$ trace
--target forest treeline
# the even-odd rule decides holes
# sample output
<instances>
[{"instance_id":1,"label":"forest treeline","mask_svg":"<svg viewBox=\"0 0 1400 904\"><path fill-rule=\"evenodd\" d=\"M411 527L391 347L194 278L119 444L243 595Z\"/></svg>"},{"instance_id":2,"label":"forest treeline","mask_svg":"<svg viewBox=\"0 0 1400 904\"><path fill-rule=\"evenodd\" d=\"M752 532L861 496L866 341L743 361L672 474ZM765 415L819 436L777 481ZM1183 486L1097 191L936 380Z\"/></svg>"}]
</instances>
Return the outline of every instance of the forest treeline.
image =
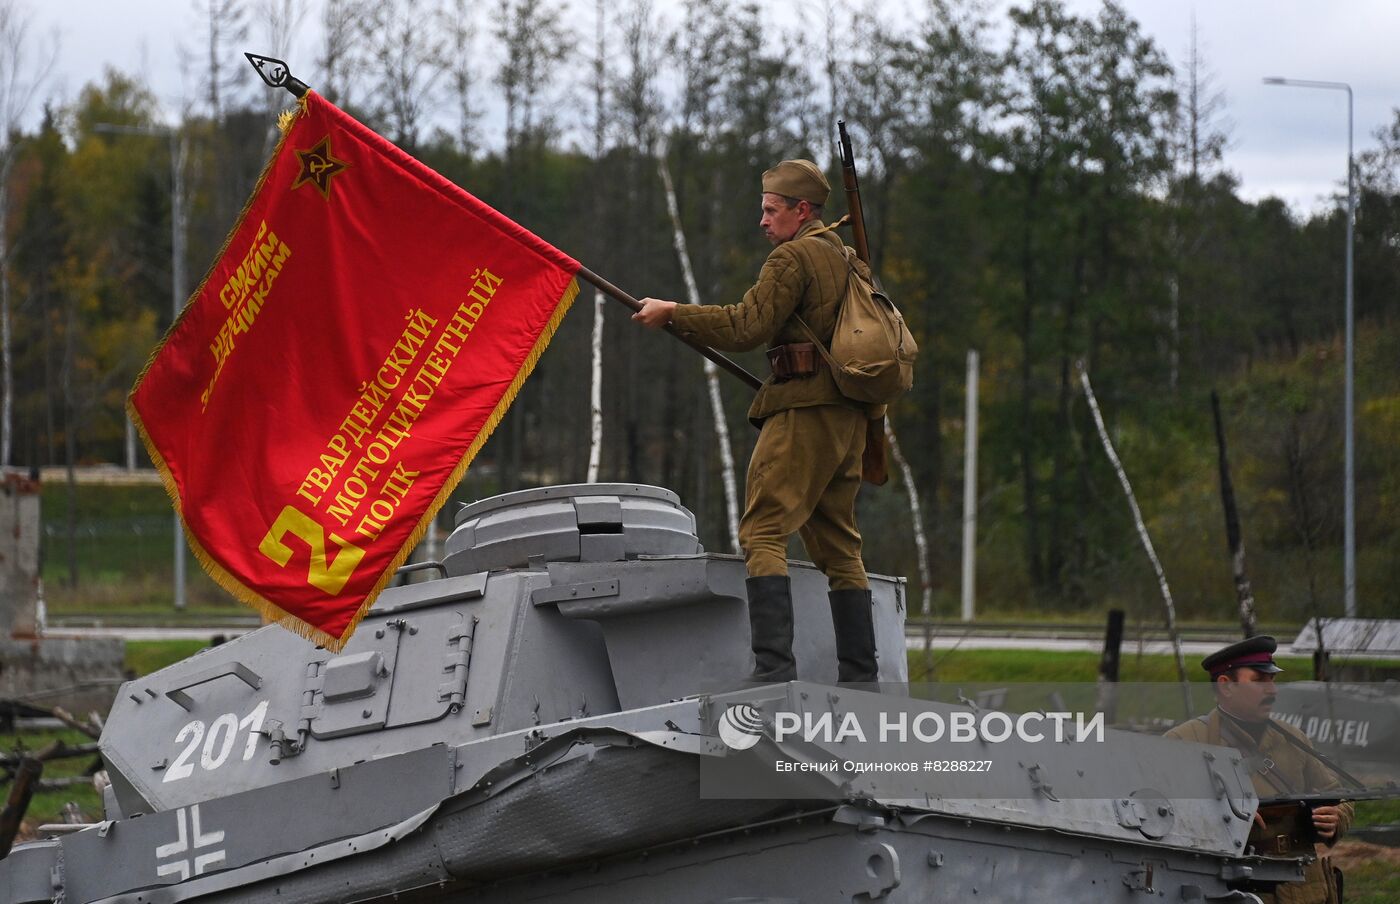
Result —
<instances>
[{"instance_id":1,"label":"forest treeline","mask_svg":"<svg viewBox=\"0 0 1400 904\"><path fill-rule=\"evenodd\" d=\"M855 138L875 265L923 348L915 388L890 414L923 497L938 614L954 613L959 581L966 351L980 351L979 605L1005 612L1126 606L1142 621L1158 618L1157 588L1077 384L1075 362L1084 361L1183 610L1226 622L1235 610L1216 479L1209 391L1220 388L1254 585L1264 622L1340 612L1342 343L1345 202L1302 219L1277 198L1247 203L1227 167L1228 111L1195 40L1178 55L1154 43L1118 3L1081 17L1054 0L1025 3L994 19L975 1L931 0L897 21L877 2L812 4L815 17L776 32L765 9L732 0L599 4L594 27L576 34L557 0L202 1L191 70L201 88L173 118L134 74L112 71L68 103L44 102L37 129L9 121L3 151L4 340L13 407L5 465L124 462L128 436L121 403L172 316L172 153L180 170L190 291L215 256L276 140L275 117L291 98L263 88L240 55L247 48L287 54L298 29L316 21L316 54L292 61L295 74L445 175L633 294L685 299L657 162L670 166L700 293L707 302L738 301L769 250L757 227L760 172L783 157L815 158L840 188L832 147L835 119L846 119ZM1359 158L1356 233L1358 594L1363 614L1400 607L1400 178L1400 114ZM604 337L602 478L668 485L696 512L707 548L726 548L719 460L698 357L664 336L639 330L611 302ZM583 478L589 454L591 293L586 291L460 489L459 498ZM862 493L861 520L871 570L917 575L907 504L895 484ZM726 377L724 391L736 456L744 462L755 436L743 417L750 392ZM31 31L22 46L41 63L42 43ZM5 15L22 18L20 0L0 0ZM838 189L827 219L845 211ZM761 354L740 357L761 373Z\"/></svg>"}]
</instances>

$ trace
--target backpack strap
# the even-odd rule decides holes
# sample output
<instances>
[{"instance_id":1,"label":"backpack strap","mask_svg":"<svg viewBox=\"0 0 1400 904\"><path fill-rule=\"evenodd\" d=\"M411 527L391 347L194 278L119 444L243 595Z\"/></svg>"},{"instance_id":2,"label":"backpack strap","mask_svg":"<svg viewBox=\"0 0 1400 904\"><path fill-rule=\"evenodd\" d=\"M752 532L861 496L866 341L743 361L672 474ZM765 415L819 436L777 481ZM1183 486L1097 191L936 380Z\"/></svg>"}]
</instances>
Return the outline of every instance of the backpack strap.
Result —
<instances>
[{"instance_id":1,"label":"backpack strap","mask_svg":"<svg viewBox=\"0 0 1400 904\"><path fill-rule=\"evenodd\" d=\"M815 333L801 317L794 312L793 318L801 329L816 347L834 372L839 372L841 367L825 344L817 337ZM849 287L850 280L855 274L854 267L848 269L846 285L842 288L841 303L844 303L846 293ZM849 255L847 259L849 265Z\"/></svg>"},{"instance_id":2,"label":"backpack strap","mask_svg":"<svg viewBox=\"0 0 1400 904\"><path fill-rule=\"evenodd\" d=\"M840 371L840 365L826 346L815 334L800 316L794 315L794 319L798 325L809 338L833 371Z\"/></svg>"},{"instance_id":3,"label":"backpack strap","mask_svg":"<svg viewBox=\"0 0 1400 904\"><path fill-rule=\"evenodd\" d=\"M838 371L840 367L827 347L825 343L818 339L814 332L799 315L794 313L793 318L801 329L817 348L833 371ZM805 235L803 239L816 238L827 234L846 224L850 218L848 213L832 223ZM851 261L850 252L843 242L838 240L840 250L848 268L847 277L847 285L842 288L842 302L844 300L849 281L856 273L854 265Z\"/></svg>"},{"instance_id":4,"label":"backpack strap","mask_svg":"<svg viewBox=\"0 0 1400 904\"><path fill-rule=\"evenodd\" d=\"M1366 790L1367 786L1353 775L1341 767L1333 758L1318 751L1309 744L1297 738L1270 719L1267 726L1278 734L1283 740L1319 763L1343 781L1350 782L1355 789Z\"/></svg>"},{"instance_id":5,"label":"backpack strap","mask_svg":"<svg viewBox=\"0 0 1400 904\"><path fill-rule=\"evenodd\" d=\"M1299 794L1299 789L1278 772L1276 762L1262 750L1263 735L1268 733L1268 723L1257 742L1233 721L1222 715L1219 720L1223 742L1245 754L1245 762L1250 770L1272 786L1275 790L1283 795Z\"/></svg>"}]
</instances>

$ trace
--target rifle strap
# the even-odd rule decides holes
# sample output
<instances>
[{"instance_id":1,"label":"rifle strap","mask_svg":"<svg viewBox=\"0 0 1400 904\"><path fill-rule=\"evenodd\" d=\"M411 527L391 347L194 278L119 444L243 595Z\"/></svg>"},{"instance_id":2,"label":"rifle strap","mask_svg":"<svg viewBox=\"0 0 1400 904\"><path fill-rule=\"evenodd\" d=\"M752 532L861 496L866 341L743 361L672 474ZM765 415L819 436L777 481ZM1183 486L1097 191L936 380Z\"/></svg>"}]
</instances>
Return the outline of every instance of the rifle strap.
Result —
<instances>
[{"instance_id":1,"label":"rifle strap","mask_svg":"<svg viewBox=\"0 0 1400 904\"><path fill-rule=\"evenodd\" d=\"M1274 723L1272 718L1267 725L1288 743L1299 750L1305 753L1333 773L1339 778L1352 784L1354 789L1365 790L1369 787L1343 768L1331 757L1322 753L1311 746L1298 739Z\"/></svg>"},{"instance_id":2,"label":"rifle strap","mask_svg":"<svg viewBox=\"0 0 1400 904\"><path fill-rule=\"evenodd\" d=\"M1233 720L1222 712L1219 718L1222 741L1246 754L1246 762L1250 770L1268 782L1278 792L1284 795L1298 794L1300 789L1295 788L1290 782L1276 771L1276 763L1261 751L1262 739L1258 742Z\"/></svg>"}]
</instances>

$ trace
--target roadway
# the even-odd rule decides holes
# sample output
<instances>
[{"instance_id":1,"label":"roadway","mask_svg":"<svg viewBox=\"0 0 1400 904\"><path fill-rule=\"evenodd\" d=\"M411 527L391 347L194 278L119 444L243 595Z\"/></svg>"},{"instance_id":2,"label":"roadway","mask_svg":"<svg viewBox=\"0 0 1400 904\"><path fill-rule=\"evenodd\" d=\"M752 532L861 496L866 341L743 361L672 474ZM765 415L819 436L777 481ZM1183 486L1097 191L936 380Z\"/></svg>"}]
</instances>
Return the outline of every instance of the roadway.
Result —
<instances>
[{"instance_id":1,"label":"roadway","mask_svg":"<svg viewBox=\"0 0 1400 904\"><path fill-rule=\"evenodd\" d=\"M1103 640L1090 629L1074 625L935 625L927 642L923 625L910 624L906 630L906 644L909 650L984 650L988 649L1090 652L1101 652ZM218 634L230 639L255 629L258 625L245 621L204 626L138 625L132 624L73 625L51 624L47 632L52 635L90 637L119 637L129 641L207 640ZM1186 655L1207 655L1238 636L1221 632L1211 636L1200 636L1200 632L1193 632L1181 642ZM1125 636L1122 649L1123 655L1172 653L1172 645L1164 637L1152 636L1141 640Z\"/></svg>"},{"instance_id":2,"label":"roadway","mask_svg":"<svg viewBox=\"0 0 1400 904\"><path fill-rule=\"evenodd\" d=\"M1101 630L1081 624L1033 623L981 623L969 625L956 622L938 622L929 627L913 622L906 627L906 646L911 651L998 650L1026 650L1048 652L1101 652L1103 643ZM199 626L121 623L95 623L91 620L50 623L47 633L54 636L119 637L129 641L208 640L219 634L227 640L258 628L258 621L252 617ZM1181 630L1183 655L1200 658L1239 638L1238 630L1229 626L1188 626ZM1174 650L1163 629L1153 627L1137 636L1130 630L1123 639L1121 656L1171 654ZM1263 626L1263 630L1279 638L1281 655L1288 655L1295 631L1279 626ZM1400 659L1400 652L1390 654L1366 653L1367 659Z\"/></svg>"}]
</instances>

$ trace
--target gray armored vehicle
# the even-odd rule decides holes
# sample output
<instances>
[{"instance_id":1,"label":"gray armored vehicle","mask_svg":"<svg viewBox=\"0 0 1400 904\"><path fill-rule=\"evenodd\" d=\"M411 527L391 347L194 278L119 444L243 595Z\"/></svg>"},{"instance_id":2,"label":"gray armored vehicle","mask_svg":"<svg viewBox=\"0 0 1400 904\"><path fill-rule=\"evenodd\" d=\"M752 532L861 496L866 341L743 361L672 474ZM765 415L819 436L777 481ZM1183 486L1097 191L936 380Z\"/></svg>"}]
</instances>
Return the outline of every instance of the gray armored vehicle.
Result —
<instances>
[{"instance_id":1,"label":"gray armored vehicle","mask_svg":"<svg viewBox=\"0 0 1400 904\"><path fill-rule=\"evenodd\" d=\"M437 578L386 590L343 651L335 655L272 625L123 686L100 742L110 779L102 822L16 848L0 865L0 901L16 904L415 901L687 902L1016 901L1253 901L1249 890L1300 877L1299 858L1252 856L1246 840L1257 801L1235 752L1108 730L1100 743L958 744L923 737L916 760L937 763L990 756L992 772L947 771L902 784L876 770L850 769L861 754L849 731L820 731L855 717L955 719L976 705L918 702L899 690L906 677L903 580L872 578L883 692L835 687L835 657L823 577L808 564L792 565L800 682L734 690L750 666L742 560L701 550L690 514L669 491L642 485L590 485L529 490L482 501L461 510ZM784 738L773 712L805 730Z\"/></svg>"}]
</instances>

